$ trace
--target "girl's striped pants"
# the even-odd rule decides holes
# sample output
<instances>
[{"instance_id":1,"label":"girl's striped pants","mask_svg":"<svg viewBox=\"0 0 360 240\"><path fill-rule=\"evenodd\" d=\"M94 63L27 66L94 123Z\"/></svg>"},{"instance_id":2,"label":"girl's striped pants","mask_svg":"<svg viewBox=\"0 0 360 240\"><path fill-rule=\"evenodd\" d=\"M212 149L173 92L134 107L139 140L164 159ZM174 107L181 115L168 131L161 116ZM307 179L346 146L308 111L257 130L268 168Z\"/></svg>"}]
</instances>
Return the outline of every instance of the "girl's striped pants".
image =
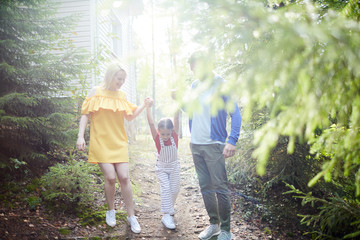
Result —
<instances>
[{"instance_id":1,"label":"girl's striped pants","mask_svg":"<svg viewBox=\"0 0 360 240\"><path fill-rule=\"evenodd\" d=\"M167 163L157 160L155 171L158 177L160 183L161 203L161 212L168 214L174 214L174 207L176 199L180 190L180 164L178 160L173 162Z\"/></svg>"}]
</instances>

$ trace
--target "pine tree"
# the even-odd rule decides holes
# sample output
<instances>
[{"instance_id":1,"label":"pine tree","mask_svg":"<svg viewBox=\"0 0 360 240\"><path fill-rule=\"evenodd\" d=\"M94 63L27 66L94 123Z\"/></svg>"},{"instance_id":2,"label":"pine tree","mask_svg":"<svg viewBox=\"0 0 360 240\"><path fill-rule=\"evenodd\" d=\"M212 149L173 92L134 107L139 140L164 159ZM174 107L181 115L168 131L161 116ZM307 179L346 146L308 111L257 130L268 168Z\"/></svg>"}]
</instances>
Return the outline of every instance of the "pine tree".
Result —
<instances>
[{"instance_id":1,"label":"pine tree","mask_svg":"<svg viewBox=\"0 0 360 240\"><path fill-rule=\"evenodd\" d=\"M0 0L0 132L0 171L9 173L8 169L13 170L20 164L26 164L30 167L35 167L44 162L48 151L59 146L65 146L70 143L70 139L75 139L73 131L69 128L73 120L73 114L75 105L70 98L66 97L70 80L74 80L81 75L84 68L83 64L86 53L74 49L71 40L65 37L71 27L70 23L76 21L72 18L60 18L56 16L56 6L52 1L42 0Z\"/></svg>"}]
</instances>

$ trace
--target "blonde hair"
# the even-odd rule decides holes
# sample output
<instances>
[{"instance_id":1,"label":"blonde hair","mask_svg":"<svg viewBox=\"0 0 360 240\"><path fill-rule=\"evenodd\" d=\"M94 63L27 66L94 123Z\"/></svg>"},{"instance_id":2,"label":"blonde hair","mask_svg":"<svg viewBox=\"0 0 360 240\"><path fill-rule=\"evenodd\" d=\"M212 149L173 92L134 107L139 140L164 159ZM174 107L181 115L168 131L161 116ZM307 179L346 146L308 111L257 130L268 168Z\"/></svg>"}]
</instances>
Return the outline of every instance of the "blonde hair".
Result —
<instances>
[{"instance_id":1,"label":"blonde hair","mask_svg":"<svg viewBox=\"0 0 360 240\"><path fill-rule=\"evenodd\" d=\"M109 89L111 85L111 83L114 77L119 71L124 71L126 75L126 69L124 65L118 62L114 62L109 65L105 74L104 79L102 85L103 88L105 89Z\"/></svg>"}]
</instances>

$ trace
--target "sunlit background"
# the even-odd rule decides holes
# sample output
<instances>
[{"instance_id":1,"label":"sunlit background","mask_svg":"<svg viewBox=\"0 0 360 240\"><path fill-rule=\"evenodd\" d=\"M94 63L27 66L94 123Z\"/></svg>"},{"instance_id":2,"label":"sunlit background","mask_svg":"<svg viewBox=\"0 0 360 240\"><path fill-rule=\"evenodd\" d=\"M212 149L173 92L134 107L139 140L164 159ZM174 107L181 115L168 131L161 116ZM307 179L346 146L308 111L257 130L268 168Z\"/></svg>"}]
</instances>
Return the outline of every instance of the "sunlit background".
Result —
<instances>
[{"instance_id":1,"label":"sunlit background","mask_svg":"<svg viewBox=\"0 0 360 240\"><path fill-rule=\"evenodd\" d=\"M137 15L131 17L133 34L133 43L134 50L129 59L125 59L125 61L132 59L136 61L136 90L138 95L139 101L146 96L152 96L155 100L155 106L154 110L162 116L172 114L175 109L169 95L173 89L184 89L189 83L184 80L191 78L189 68L187 65L187 59L199 46L193 42L190 32L179 22L175 6L170 5L164 1L146 0L134 3L138 9ZM111 13L111 9L121 9L124 5L126 1L109 1L101 7L100 14L105 16Z\"/></svg>"}]
</instances>

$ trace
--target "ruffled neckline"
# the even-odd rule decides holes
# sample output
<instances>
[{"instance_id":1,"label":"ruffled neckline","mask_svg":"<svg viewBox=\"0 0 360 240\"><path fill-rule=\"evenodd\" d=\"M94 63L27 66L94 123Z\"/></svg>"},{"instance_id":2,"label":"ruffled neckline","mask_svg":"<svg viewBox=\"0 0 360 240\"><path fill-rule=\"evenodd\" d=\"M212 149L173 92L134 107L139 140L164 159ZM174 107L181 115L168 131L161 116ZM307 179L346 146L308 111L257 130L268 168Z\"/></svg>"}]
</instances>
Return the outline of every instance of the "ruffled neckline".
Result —
<instances>
[{"instance_id":1,"label":"ruffled neckline","mask_svg":"<svg viewBox=\"0 0 360 240\"><path fill-rule=\"evenodd\" d=\"M126 100L126 94L122 91L114 91L103 89L99 86L96 90L96 94L93 96L85 99L82 106L82 114L87 114L99 111L101 109L112 110L113 112L122 111L126 112L127 115L132 115L136 109L137 105L131 103Z\"/></svg>"}]
</instances>

